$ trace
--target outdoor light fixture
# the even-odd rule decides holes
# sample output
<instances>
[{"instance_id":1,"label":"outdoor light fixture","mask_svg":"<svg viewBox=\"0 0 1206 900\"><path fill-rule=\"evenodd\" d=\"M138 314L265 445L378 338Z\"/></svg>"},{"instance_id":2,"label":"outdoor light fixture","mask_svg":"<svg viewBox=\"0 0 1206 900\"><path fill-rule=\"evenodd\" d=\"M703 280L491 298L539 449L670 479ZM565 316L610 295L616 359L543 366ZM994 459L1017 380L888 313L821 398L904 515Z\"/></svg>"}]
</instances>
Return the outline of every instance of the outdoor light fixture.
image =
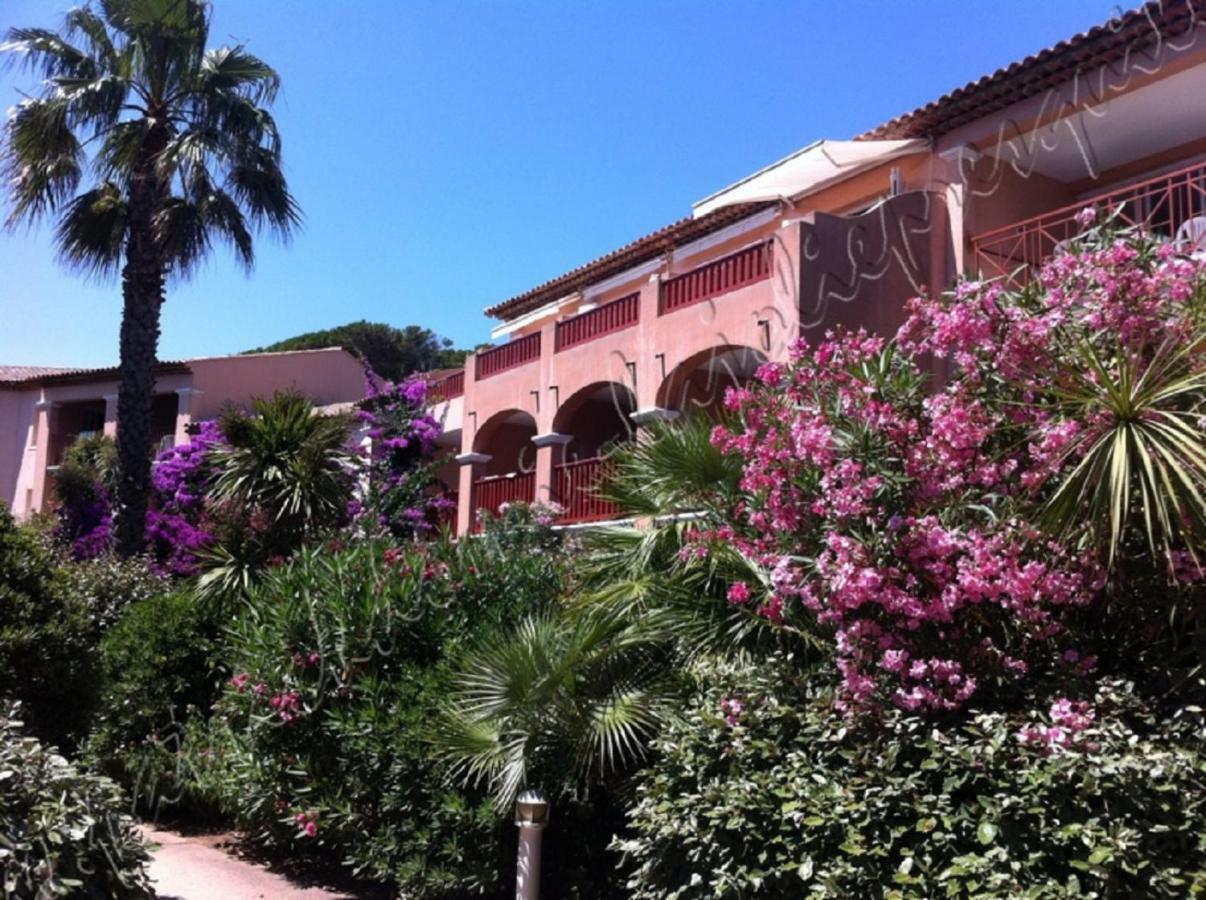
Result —
<instances>
[{"instance_id":1,"label":"outdoor light fixture","mask_svg":"<svg viewBox=\"0 0 1206 900\"><path fill-rule=\"evenodd\" d=\"M534 790L526 790L517 797L515 808L515 823L519 829L516 882L516 900L539 900L540 863L542 832L549 820L549 804L542 794Z\"/></svg>"},{"instance_id":2,"label":"outdoor light fixture","mask_svg":"<svg viewBox=\"0 0 1206 900\"><path fill-rule=\"evenodd\" d=\"M549 804L538 791L528 790L519 795L516 802L515 817L515 825L522 827L543 827L548 824L549 812Z\"/></svg>"}]
</instances>

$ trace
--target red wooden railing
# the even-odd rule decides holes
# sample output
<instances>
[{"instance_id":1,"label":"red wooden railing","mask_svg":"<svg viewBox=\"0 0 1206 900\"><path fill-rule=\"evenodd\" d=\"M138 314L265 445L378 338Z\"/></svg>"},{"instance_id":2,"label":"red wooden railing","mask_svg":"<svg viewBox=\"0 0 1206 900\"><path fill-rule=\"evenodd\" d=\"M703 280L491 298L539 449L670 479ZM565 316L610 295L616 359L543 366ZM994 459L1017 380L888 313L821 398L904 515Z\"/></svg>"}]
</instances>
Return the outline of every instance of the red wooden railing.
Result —
<instances>
[{"instance_id":1,"label":"red wooden railing","mask_svg":"<svg viewBox=\"0 0 1206 900\"><path fill-rule=\"evenodd\" d=\"M577 315L556 324L555 336L555 351L559 352L568 348L627 328L637 323L639 316L639 293L633 293L592 310Z\"/></svg>"},{"instance_id":2,"label":"red wooden railing","mask_svg":"<svg viewBox=\"0 0 1206 900\"><path fill-rule=\"evenodd\" d=\"M429 403L441 403L464 394L465 380L465 374L463 370L449 375L441 379L430 382L428 386L427 399Z\"/></svg>"},{"instance_id":3,"label":"red wooden railing","mask_svg":"<svg viewBox=\"0 0 1206 900\"><path fill-rule=\"evenodd\" d=\"M1201 229L1186 224L1206 216L1206 163L1199 164L1137 184L1105 193L974 237L972 241L976 260L983 277L1017 276L1024 280L1030 277L1037 267L1083 230L1075 215L1086 207L1096 208L1098 222L1119 210L1116 223L1123 226L1134 225L1151 234L1195 242L1201 239ZM1183 226L1190 228L1194 233L1182 233ZM1206 226L1204 219L1198 226Z\"/></svg>"},{"instance_id":4,"label":"red wooden railing","mask_svg":"<svg viewBox=\"0 0 1206 900\"><path fill-rule=\"evenodd\" d=\"M536 359L540 357L540 332L529 335L477 354L475 376L476 380L481 380Z\"/></svg>"},{"instance_id":5,"label":"red wooden railing","mask_svg":"<svg viewBox=\"0 0 1206 900\"><path fill-rule=\"evenodd\" d=\"M771 242L764 242L735 253L664 282L661 287L659 314L665 314L760 281L770 277Z\"/></svg>"},{"instance_id":6,"label":"red wooden railing","mask_svg":"<svg viewBox=\"0 0 1206 900\"><path fill-rule=\"evenodd\" d=\"M556 498L565 510L560 521L567 523L587 522L616 518L618 514L617 505L600 497L598 490L606 470L607 460L599 456L566 463L556 466L554 472L554 483L556 487Z\"/></svg>"},{"instance_id":7,"label":"red wooden railing","mask_svg":"<svg viewBox=\"0 0 1206 900\"><path fill-rule=\"evenodd\" d=\"M505 503L521 502L530 504L534 501L535 473L529 472L498 476L492 476L477 480L474 484L474 512L484 508L497 516L500 507Z\"/></svg>"}]
</instances>

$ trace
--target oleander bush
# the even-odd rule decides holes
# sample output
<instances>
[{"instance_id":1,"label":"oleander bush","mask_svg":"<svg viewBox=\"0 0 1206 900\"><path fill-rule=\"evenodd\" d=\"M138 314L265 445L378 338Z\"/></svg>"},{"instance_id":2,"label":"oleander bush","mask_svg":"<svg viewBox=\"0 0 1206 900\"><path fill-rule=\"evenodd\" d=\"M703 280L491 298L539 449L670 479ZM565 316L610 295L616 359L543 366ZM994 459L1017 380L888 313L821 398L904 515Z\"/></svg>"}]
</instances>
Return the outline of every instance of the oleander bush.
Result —
<instances>
[{"instance_id":1,"label":"oleander bush","mask_svg":"<svg viewBox=\"0 0 1206 900\"><path fill-rule=\"evenodd\" d=\"M4 897L19 900L46 900L53 897L94 898L98 900L119 900L154 896L144 868L150 857L124 808L126 803L119 788L108 779L79 770L51 748L22 732L15 709L0 709L0 890Z\"/></svg>"},{"instance_id":2,"label":"oleander bush","mask_svg":"<svg viewBox=\"0 0 1206 900\"><path fill-rule=\"evenodd\" d=\"M1129 682L1102 679L1095 687L1079 682L1088 700L1069 700L1060 687L1033 701L1045 711L1036 717L1023 709L976 713L941 727L912 712L888 709L878 721L852 726L835 708L832 692L801 672L795 661L782 659L706 669L698 697L657 742L658 760L641 778L629 816L631 833L616 842L630 868L628 886L637 900L767 897L1183 897L1206 890L1206 769L1200 708L1167 709L1141 696Z\"/></svg>"},{"instance_id":3,"label":"oleander bush","mask_svg":"<svg viewBox=\"0 0 1206 900\"><path fill-rule=\"evenodd\" d=\"M506 881L513 857L512 829L483 794L444 781L427 734L451 682L451 661L483 637L527 613L545 611L560 592L562 561L545 529L526 538L488 528L482 540L403 545L368 539L303 548L291 561L270 571L233 622L223 664L231 675L208 728L192 725L185 751L195 789L230 813L261 842L299 854L341 858L359 873L400 885L413 897L438 896L457 890L489 894Z\"/></svg>"}]
</instances>

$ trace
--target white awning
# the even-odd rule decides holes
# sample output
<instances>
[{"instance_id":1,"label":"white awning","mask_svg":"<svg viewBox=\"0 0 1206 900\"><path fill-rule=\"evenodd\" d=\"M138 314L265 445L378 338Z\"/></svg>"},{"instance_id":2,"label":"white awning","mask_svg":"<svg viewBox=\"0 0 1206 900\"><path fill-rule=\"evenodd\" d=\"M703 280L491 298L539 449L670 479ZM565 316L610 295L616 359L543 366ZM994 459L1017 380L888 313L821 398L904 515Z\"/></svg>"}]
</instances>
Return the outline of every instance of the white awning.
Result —
<instances>
[{"instance_id":1,"label":"white awning","mask_svg":"<svg viewBox=\"0 0 1206 900\"><path fill-rule=\"evenodd\" d=\"M846 179L860 172L893 159L924 150L929 144L923 139L851 141L820 140L693 204L693 216L697 218L718 209L735 204L780 199L792 199Z\"/></svg>"}]
</instances>

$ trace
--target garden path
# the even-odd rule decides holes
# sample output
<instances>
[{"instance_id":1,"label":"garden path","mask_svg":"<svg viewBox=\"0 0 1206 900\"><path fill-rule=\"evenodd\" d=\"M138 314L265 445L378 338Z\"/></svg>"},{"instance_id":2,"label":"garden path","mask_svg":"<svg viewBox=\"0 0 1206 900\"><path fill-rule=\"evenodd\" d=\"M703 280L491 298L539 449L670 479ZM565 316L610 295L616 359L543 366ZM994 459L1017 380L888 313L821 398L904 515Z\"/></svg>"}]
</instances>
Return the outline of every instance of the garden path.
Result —
<instances>
[{"instance_id":1,"label":"garden path","mask_svg":"<svg viewBox=\"0 0 1206 900\"><path fill-rule=\"evenodd\" d=\"M230 834L188 835L143 825L143 835L154 847L150 872L159 900L286 900L357 900L358 895L304 883L259 863L239 858L226 848Z\"/></svg>"}]
</instances>

